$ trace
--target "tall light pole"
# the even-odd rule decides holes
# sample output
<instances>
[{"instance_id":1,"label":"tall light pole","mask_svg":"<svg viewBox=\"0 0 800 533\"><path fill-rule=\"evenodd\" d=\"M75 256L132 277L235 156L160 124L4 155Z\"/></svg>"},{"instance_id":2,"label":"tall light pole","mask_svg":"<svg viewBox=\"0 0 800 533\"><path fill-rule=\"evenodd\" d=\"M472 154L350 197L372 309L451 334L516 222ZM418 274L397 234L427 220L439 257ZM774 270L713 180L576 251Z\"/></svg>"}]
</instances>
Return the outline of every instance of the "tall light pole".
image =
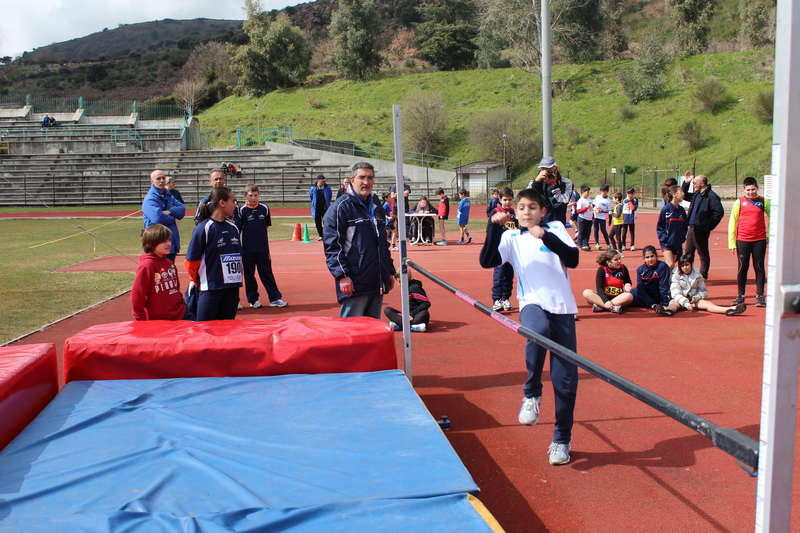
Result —
<instances>
[{"instance_id":1,"label":"tall light pole","mask_svg":"<svg viewBox=\"0 0 800 533\"><path fill-rule=\"evenodd\" d=\"M541 14L540 18L541 22L540 32L541 58L540 63L542 99L542 115L543 157L553 156L552 110L552 85L551 62L550 29L550 6L549 0L541 0Z\"/></svg>"}]
</instances>

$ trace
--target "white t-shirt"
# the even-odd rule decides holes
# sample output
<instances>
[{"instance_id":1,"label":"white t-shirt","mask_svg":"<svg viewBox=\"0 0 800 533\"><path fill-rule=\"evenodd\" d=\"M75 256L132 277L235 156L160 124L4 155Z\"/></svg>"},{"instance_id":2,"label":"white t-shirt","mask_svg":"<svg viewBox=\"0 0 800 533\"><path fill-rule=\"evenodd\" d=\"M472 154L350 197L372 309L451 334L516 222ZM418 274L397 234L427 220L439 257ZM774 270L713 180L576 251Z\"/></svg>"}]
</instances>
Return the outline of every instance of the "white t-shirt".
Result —
<instances>
[{"instance_id":1,"label":"white t-shirt","mask_svg":"<svg viewBox=\"0 0 800 533\"><path fill-rule=\"evenodd\" d=\"M595 213L595 218L602 220L606 220L607 217L606 213L612 210L613 206L613 202L611 197L599 195L594 199L593 205L600 211Z\"/></svg>"},{"instance_id":2,"label":"white t-shirt","mask_svg":"<svg viewBox=\"0 0 800 533\"><path fill-rule=\"evenodd\" d=\"M533 304L539 305L544 310L554 314L576 314L578 310L572 291L567 270L558 255L546 247L541 239L536 238L527 230L513 229L504 232L498 249L503 262L511 264L518 279L517 296L521 311L526 305ZM558 238L571 247L577 247L561 222L553 221L548 223L548 231L555 234Z\"/></svg>"},{"instance_id":3,"label":"white t-shirt","mask_svg":"<svg viewBox=\"0 0 800 533\"><path fill-rule=\"evenodd\" d=\"M590 221L594 218L594 214L592 208L592 202L587 198L581 197L578 201L576 205L578 212L578 216L586 220ZM580 213L580 210L587 206L590 208L585 211Z\"/></svg>"}]
</instances>

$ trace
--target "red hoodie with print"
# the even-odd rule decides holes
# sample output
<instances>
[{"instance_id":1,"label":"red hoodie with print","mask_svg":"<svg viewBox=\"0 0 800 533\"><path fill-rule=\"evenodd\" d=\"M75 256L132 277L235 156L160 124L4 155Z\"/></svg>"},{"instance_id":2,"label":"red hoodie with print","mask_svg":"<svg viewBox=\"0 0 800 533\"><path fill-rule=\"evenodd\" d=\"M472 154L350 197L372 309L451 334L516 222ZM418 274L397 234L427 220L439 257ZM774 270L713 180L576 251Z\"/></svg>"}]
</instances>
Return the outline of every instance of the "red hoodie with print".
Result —
<instances>
[{"instance_id":1,"label":"red hoodie with print","mask_svg":"<svg viewBox=\"0 0 800 533\"><path fill-rule=\"evenodd\" d=\"M140 256L140 261L131 292L132 313L135 320L182 320L186 311L186 305L180 287L177 270L173 262L166 257L160 258L153 254L147 253Z\"/></svg>"}]
</instances>

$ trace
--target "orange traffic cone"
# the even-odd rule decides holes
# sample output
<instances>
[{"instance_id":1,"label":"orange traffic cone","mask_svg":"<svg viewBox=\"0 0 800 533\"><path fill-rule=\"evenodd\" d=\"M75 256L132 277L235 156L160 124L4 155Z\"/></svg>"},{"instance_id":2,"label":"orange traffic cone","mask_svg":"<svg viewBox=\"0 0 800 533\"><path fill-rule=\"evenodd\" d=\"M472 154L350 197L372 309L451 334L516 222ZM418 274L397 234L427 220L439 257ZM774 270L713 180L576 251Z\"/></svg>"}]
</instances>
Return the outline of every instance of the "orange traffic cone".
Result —
<instances>
[{"instance_id":1,"label":"orange traffic cone","mask_svg":"<svg viewBox=\"0 0 800 533\"><path fill-rule=\"evenodd\" d=\"M297 223L295 227L295 228L291 241L301 241L301 224Z\"/></svg>"},{"instance_id":2,"label":"orange traffic cone","mask_svg":"<svg viewBox=\"0 0 800 533\"><path fill-rule=\"evenodd\" d=\"M309 239L308 227L307 229L307 224L304 224L303 229L303 236L302 243L309 243L313 242Z\"/></svg>"}]
</instances>

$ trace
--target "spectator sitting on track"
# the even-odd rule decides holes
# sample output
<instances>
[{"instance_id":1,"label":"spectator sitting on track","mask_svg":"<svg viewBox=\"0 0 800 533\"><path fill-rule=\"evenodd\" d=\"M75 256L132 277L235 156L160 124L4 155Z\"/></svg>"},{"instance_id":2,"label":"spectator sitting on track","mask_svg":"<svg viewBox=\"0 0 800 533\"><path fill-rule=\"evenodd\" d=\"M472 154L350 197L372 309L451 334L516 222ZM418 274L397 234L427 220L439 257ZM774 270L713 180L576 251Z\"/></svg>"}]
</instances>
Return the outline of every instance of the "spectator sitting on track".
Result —
<instances>
[{"instance_id":1,"label":"spectator sitting on track","mask_svg":"<svg viewBox=\"0 0 800 533\"><path fill-rule=\"evenodd\" d=\"M133 317L136 321L151 320L194 320L194 315L188 311L181 291L177 270L172 260L167 257L172 245L171 241L172 233L169 228L161 224L153 224L144 230L141 239L144 254L140 256L140 261L135 276L130 296Z\"/></svg>"},{"instance_id":2,"label":"spectator sitting on track","mask_svg":"<svg viewBox=\"0 0 800 533\"><path fill-rule=\"evenodd\" d=\"M657 258L656 247L649 245L643 248L644 263L637 268L637 286L630 290L635 299L628 307L643 307L653 309L656 313L666 316L671 316L675 313L668 308L670 300L670 270L668 266Z\"/></svg>"},{"instance_id":3,"label":"spectator sitting on track","mask_svg":"<svg viewBox=\"0 0 800 533\"><path fill-rule=\"evenodd\" d=\"M410 269L408 275L409 305L409 312L411 319L411 327L410 328L412 332L425 332L430 319L429 308L431 307L431 303L426 293L422 287L422 282L413 278ZM385 307L384 312L385 316L390 320L389 325L396 331L403 331L404 320L401 312L391 307ZM399 268L395 275L395 279L399 283L401 274Z\"/></svg>"},{"instance_id":4,"label":"spectator sitting on track","mask_svg":"<svg viewBox=\"0 0 800 533\"><path fill-rule=\"evenodd\" d=\"M634 298L631 292L632 284L628 269L622 263L622 255L616 250L608 250L599 254L596 260L599 265L596 275L596 290L587 289L583 292L583 296L592 306L593 312L609 311L620 315L624 308L632 303Z\"/></svg>"},{"instance_id":5,"label":"spectator sitting on track","mask_svg":"<svg viewBox=\"0 0 800 533\"><path fill-rule=\"evenodd\" d=\"M727 307L716 305L707 299L708 295L705 283L699 270L693 266L691 256L685 254L680 257L678 266L673 270L671 281L671 300L668 308L674 312L684 309L690 312L698 309L707 311L711 313L723 314L730 316L742 314L746 310L746 306L744 302Z\"/></svg>"},{"instance_id":6,"label":"spectator sitting on track","mask_svg":"<svg viewBox=\"0 0 800 533\"><path fill-rule=\"evenodd\" d=\"M421 222L415 219L411 226L411 233L415 236L417 231L422 231L420 243L429 244L433 245L434 229L433 217L420 217L422 218ZM427 196L422 196L419 201L410 212L415 213L436 214L437 212L430 204ZM421 223L421 228L419 227Z\"/></svg>"},{"instance_id":7,"label":"spectator sitting on track","mask_svg":"<svg viewBox=\"0 0 800 533\"><path fill-rule=\"evenodd\" d=\"M179 190L176 189L176 179L169 175L166 179L166 187L175 198L181 203L185 205L185 203Z\"/></svg>"}]
</instances>

